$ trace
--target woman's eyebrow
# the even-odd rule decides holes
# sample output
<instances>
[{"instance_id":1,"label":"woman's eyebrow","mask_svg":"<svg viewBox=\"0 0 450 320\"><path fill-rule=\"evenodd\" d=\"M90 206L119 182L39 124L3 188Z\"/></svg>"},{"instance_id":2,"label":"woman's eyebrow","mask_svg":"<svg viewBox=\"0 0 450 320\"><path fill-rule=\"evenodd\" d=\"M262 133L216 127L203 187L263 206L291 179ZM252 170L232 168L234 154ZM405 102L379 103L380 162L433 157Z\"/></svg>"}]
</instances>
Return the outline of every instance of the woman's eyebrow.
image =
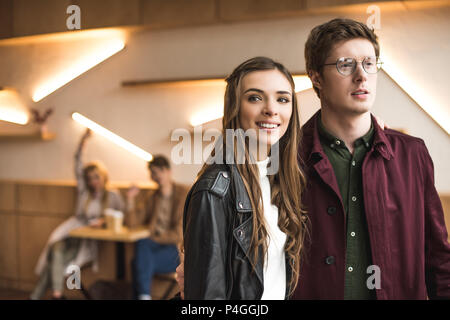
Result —
<instances>
[{"instance_id":1,"label":"woman's eyebrow","mask_svg":"<svg viewBox=\"0 0 450 320\"><path fill-rule=\"evenodd\" d=\"M244 94L250 91L255 91L260 93L264 93L264 91L259 89L254 88L251 88L247 89L244 93Z\"/></svg>"},{"instance_id":2,"label":"woman's eyebrow","mask_svg":"<svg viewBox=\"0 0 450 320\"><path fill-rule=\"evenodd\" d=\"M260 89L252 88L247 89L244 93L244 94L250 91L255 91L260 93L264 93L264 91ZM275 93L280 94L286 94L290 95L292 94L288 91L278 91Z\"/></svg>"}]
</instances>

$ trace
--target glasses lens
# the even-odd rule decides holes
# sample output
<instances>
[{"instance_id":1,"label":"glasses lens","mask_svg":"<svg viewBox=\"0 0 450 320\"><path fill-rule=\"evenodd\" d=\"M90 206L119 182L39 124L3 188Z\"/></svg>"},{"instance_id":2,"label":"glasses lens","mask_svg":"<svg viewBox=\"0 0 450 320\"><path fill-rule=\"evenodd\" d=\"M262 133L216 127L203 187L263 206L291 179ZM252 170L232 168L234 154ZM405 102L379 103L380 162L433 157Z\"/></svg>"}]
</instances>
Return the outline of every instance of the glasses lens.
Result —
<instances>
[{"instance_id":1,"label":"glasses lens","mask_svg":"<svg viewBox=\"0 0 450 320\"><path fill-rule=\"evenodd\" d=\"M363 62L363 66L365 71L370 74L373 74L378 72L381 67L381 63L378 61L376 57L366 57Z\"/></svg>"},{"instance_id":2,"label":"glasses lens","mask_svg":"<svg viewBox=\"0 0 450 320\"><path fill-rule=\"evenodd\" d=\"M356 63L355 59L351 58L340 58L337 62L337 68L339 72L343 75L350 75L354 71L356 64Z\"/></svg>"}]
</instances>

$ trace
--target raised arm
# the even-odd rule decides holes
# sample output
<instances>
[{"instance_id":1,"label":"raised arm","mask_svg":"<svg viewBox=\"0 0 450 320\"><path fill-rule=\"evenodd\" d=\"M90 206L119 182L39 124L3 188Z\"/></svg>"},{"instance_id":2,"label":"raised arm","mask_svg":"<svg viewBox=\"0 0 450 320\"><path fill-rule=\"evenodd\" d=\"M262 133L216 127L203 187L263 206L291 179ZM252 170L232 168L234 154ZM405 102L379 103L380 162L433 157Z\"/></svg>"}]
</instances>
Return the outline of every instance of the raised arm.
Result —
<instances>
[{"instance_id":1,"label":"raised arm","mask_svg":"<svg viewBox=\"0 0 450 320\"><path fill-rule=\"evenodd\" d=\"M80 141L75 154L75 175L77 182L77 188L79 193L83 192L86 188L85 182L83 176L83 169L82 154L85 147L86 140L91 136L91 132L88 128L83 135Z\"/></svg>"}]
</instances>

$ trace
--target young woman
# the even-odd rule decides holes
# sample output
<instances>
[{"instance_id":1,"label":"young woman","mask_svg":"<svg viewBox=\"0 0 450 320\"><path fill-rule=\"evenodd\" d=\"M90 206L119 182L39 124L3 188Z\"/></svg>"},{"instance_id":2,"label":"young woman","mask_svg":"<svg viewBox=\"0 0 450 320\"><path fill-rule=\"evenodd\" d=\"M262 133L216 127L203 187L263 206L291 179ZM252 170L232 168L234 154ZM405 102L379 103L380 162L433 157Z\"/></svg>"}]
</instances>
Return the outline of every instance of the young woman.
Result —
<instances>
[{"instance_id":1,"label":"young woman","mask_svg":"<svg viewBox=\"0 0 450 320\"><path fill-rule=\"evenodd\" d=\"M62 293L64 286L65 271L68 265L74 264L80 267L89 262L93 261L94 270L97 270L97 242L92 240L81 240L68 237L69 232L74 229L83 226L89 225L95 227L103 226L104 220L102 216L106 208L111 208L122 211L123 209L123 201L119 193L107 189L108 175L106 170L101 164L96 162L88 164L83 168L83 164L81 159L84 146L86 141L91 134L88 128L81 140L75 156L75 171L77 182L78 195L75 215L64 222L53 231L38 261L35 271L40 277L36 287L31 295L31 299L40 299L45 293L49 286L52 290L52 297L55 299L63 299Z\"/></svg>"},{"instance_id":2,"label":"young woman","mask_svg":"<svg viewBox=\"0 0 450 320\"><path fill-rule=\"evenodd\" d=\"M239 65L227 79L225 98L222 136L235 132L253 132L248 139L237 133L238 142L232 144L230 139L223 138L220 143L222 152L213 154L216 163L204 165L186 200L184 215L184 299L285 299L291 295L299 277L301 252L307 228L307 220L301 205L301 198L305 185L305 178L298 165L297 149L300 139L300 127L297 103L292 76L283 65L265 57L256 57ZM260 148L251 148L254 138ZM243 155L244 161L240 161L239 154ZM261 152L265 145L267 152Z\"/></svg>"}]
</instances>

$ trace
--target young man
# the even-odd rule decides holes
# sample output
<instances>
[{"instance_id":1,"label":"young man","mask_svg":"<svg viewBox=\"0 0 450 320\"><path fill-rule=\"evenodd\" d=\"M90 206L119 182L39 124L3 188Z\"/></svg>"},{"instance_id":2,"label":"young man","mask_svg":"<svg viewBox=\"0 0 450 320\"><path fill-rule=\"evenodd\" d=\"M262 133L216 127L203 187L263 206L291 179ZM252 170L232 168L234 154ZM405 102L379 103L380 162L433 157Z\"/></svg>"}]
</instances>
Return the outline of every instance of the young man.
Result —
<instances>
[{"instance_id":1,"label":"young man","mask_svg":"<svg viewBox=\"0 0 450 320\"><path fill-rule=\"evenodd\" d=\"M335 19L312 29L305 48L306 70L321 101L321 108L303 127L303 142L300 151L309 184L303 199L311 222L311 237L300 274L299 284L294 295L295 299L419 299L450 298L450 251L441 203L434 185L433 164L424 142L420 139L391 130L381 130L370 111L375 99L379 51L379 46L376 35L363 23L346 19Z\"/></svg>"},{"instance_id":2,"label":"young man","mask_svg":"<svg viewBox=\"0 0 450 320\"><path fill-rule=\"evenodd\" d=\"M151 299L150 291L152 278L155 273L167 273L174 272L176 267L179 263L178 246L182 239L182 216L185 199L188 191L187 187L174 183L172 179L172 175L169 160L163 156L155 156L148 164L152 180L156 182L158 186L157 190L146 196L145 208L137 208L136 199L140 189L133 187L127 193L127 205L126 224L131 227L139 225L148 225L151 237L137 241L135 249L135 257L133 263L133 297L144 301Z\"/></svg>"}]
</instances>

